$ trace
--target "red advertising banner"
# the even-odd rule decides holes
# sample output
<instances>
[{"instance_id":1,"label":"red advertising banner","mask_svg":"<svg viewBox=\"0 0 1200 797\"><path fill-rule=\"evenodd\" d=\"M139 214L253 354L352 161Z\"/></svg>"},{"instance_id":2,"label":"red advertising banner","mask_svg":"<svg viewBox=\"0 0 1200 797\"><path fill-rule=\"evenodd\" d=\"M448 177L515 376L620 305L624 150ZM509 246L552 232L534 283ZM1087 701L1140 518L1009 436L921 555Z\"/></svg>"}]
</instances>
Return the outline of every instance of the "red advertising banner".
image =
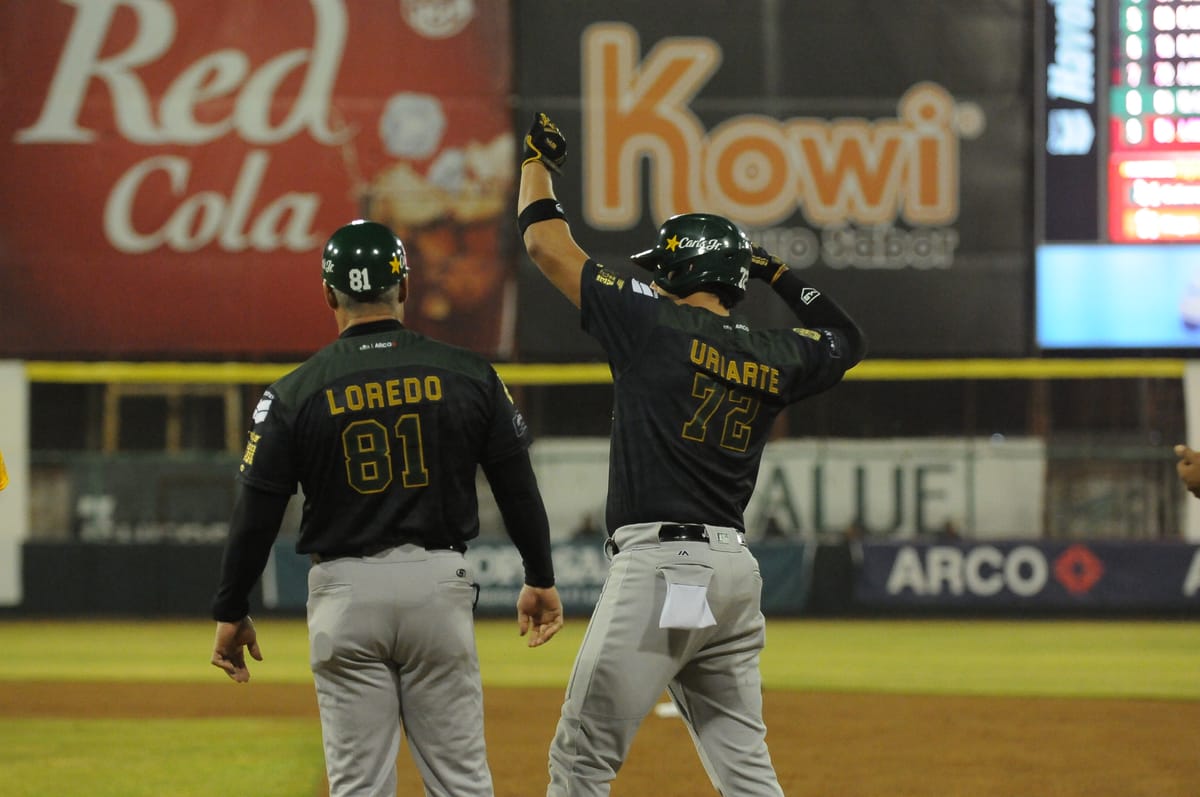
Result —
<instances>
[{"instance_id":1,"label":"red advertising banner","mask_svg":"<svg viewBox=\"0 0 1200 797\"><path fill-rule=\"evenodd\" d=\"M326 344L337 332L320 294L320 252L330 232L356 216L391 224L408 247L412 271L406 322L414 328L494 356L510 354L516 286L511 248L500 244L509 227L516 166L509 101L511 64L508 2L464 0L285 0L260 4L233 0L9 0L0 7L0 72L5 108L0 125L0 357L297 357Z\"/></svg>"}]
</instances>

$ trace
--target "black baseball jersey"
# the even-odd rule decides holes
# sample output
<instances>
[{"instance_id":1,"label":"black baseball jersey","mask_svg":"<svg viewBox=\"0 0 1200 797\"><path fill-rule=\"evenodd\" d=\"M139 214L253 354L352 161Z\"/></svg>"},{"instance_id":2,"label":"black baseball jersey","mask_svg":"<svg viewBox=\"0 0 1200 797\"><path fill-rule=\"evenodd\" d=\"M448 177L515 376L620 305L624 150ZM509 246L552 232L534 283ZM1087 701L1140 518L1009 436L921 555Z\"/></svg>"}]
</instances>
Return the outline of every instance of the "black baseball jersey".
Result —
<instances>
[{"instance_id":1,"label":"black baseball jersey","mask_svg":"<svg viewBox=\"0 0 1200 797\"><path fill-rule=\"evenodd\" d=\"M651 522L701 523L744 528L743 514L754 489L763 450L776 415L787 405L835 386L854 362L842 356L847 343L837 330L803 328L754 330L736 316L722 316L659 297L648 284L623 277L590 260L584 266L581 282L582 327L605 348L614 380L614 402L606 522L609 532L625 524Z\"/></svg>"},{"instance_id":2,"label":"black baseball jersey","mask_svg":"<svg viewBox=\"0 0 1200 797\"><path fill-rule=\"evenodd\" d=\"M485 359L471 352L430 339L390 320L351 326L336 340L268 388L254 411L254 425L240 468L239 479L260 490L291 495L300 484L306 499L296 551L334 556L412 542L430 548L460 547L479 534L475 475L478 464L495 462L521 452L530 445L526 425L497 373Z\"/></svg>"}]
</instances>

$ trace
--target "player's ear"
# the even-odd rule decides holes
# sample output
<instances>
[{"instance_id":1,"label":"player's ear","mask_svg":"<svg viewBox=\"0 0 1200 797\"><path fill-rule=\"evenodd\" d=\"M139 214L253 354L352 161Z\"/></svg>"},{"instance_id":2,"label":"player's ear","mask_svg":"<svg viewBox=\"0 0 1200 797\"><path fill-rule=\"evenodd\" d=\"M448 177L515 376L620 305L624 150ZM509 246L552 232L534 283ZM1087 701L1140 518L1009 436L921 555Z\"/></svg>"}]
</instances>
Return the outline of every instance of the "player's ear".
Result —
<instances>
[{"instance_id":1,"label":"player's ear","mask_svg":"<svg viewBox=\"0 0 1200 797\"><path fill-rule=\"evenodd\" d=\"M408 293L408 280L406 276L399 284L397 295L397 303L402 304L406 301Z\"/></svg>"},{"instance_id":2,"label":"player's ear","mask_svg":"<svg viewBox=\"0 0 1200 797\"><path fill-rule=\"evenodd\" d=\"M336 295L334 293L332 288L327 284L322 284L325 301L329 308L335 310L339 307Z\"/></svg>"}]
</instances>

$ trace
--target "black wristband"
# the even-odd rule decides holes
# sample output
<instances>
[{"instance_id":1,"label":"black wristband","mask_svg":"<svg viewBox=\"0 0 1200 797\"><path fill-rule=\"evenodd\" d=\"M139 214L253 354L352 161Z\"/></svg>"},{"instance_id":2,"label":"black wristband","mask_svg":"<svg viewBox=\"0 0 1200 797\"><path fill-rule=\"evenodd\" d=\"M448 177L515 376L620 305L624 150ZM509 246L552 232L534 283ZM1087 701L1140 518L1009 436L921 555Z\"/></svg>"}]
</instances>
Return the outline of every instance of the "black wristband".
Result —
<instances>
[{"instance_id":1,"label":"black wristband","mask_svg":"<svg viewBox=\"0 0 1200 797\"><path fill-rule=\"evenodd\" d=\"M559 219L566 220L566 216L560 203L554 198L543 198L530 203L518 216L518 225L520 233L523 236L528 227L539 222L552 219Z\"/></svg>"}]
</instances>

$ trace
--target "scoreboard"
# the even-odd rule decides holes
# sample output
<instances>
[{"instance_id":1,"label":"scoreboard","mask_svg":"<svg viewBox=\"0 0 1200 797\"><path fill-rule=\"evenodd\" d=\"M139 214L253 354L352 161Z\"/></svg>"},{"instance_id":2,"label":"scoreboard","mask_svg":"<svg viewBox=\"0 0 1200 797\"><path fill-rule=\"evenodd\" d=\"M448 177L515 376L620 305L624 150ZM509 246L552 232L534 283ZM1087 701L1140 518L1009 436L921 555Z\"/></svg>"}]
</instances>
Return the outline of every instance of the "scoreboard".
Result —
<instances>
[{"instance_id":1,"label":"scoreboard","mask_svg":"<svg viewBox=\"0 0 1200 797\"><path fill-rule=\"evenodd\" d=\"M1200 241L1200 2L1174 1L1119 0L1115 9L1115 32L1107 120L1110 145L1108 156L1108 238L1114 241Z\"/></svg>"},{"instance_id":2,"label":"scoreboard","mask_svg":"<svg viewBox=\"0 0 1200 797\"><path fill-rule=\"evenodd\" d=\"M1200 349L1200 0L1039 0L1036 164L1035 299L1037 344L1043 349Z\"/></svg>"}]
</instances>

